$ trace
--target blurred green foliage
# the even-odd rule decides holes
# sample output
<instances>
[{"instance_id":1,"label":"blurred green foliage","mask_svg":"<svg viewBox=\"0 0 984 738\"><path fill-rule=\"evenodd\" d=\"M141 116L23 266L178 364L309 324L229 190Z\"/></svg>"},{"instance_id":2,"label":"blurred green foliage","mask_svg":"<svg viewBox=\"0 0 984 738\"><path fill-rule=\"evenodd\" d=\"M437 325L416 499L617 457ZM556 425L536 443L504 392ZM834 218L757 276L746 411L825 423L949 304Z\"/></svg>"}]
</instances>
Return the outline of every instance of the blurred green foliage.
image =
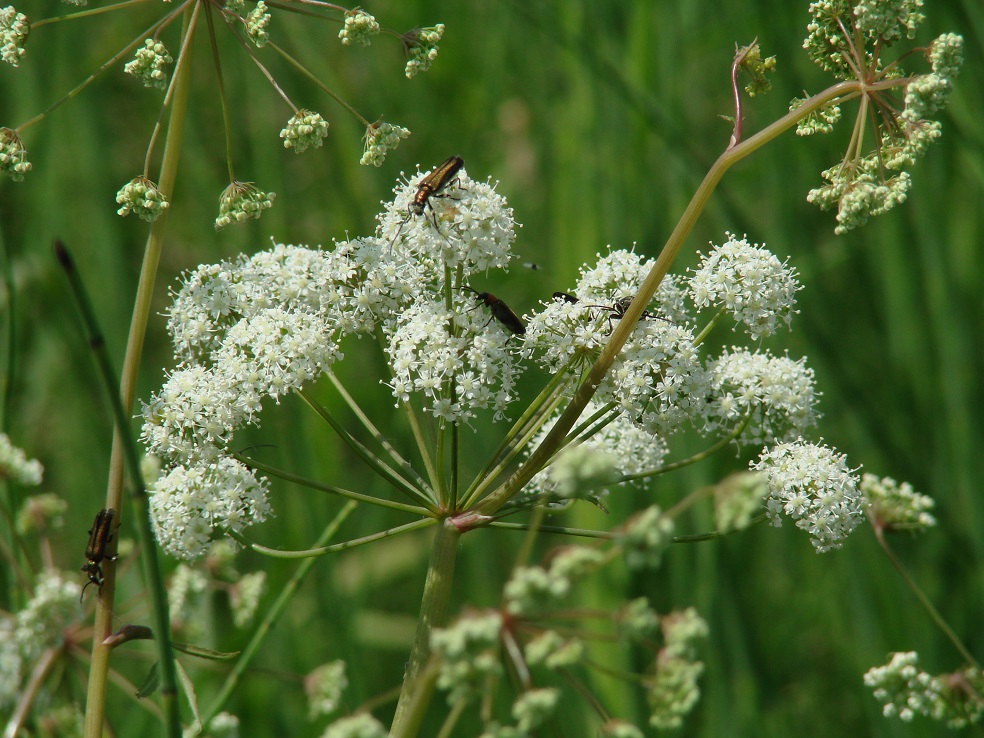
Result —
<instances>
[{"instance_id":1,"label":"blurred green foliage","mask_svg":"<svg viewBox=\"0 0 984 738\"><path fill-rule=\"evenodd\" d=\"M807 3L640 0L460 2L402 1L366 5L388 29L447 24L433 70L407 81L398 42L381 36L370 49L340 47L336 25L276 13L272 34L364 115L404 125L414 132L379 170L359 167L361 125L271 54L262 57L297 104L321 112L333 127L325 147L299 156L283 149L277 134L291 114L240 50L220 35L232 107L236 176L278 193L275 207L260 220L216 234L211 226L227 176L215 77L204 35L195 50L195 90L157 291L159 311L181 271L283 241L315 245L368 233L399 172L430 167L457 152L473 178L492 177L523 223L516 249L540 270L516 269L485 284L521 312L573 284L579 266L610 244L655 256L707 167L728 142L731 107L728 71L734 47L755 38L780 61L773 92L746 107L746 136L783 114L789 98L829 84L802 54ZM982 205L984 201L984 8L973 0L929 4L917 45L949 30L966 35L966 65L943 121L943 138L916 168L909 202L848 236L833 237L834 218L805 203L805 193L840 156L848 126L825 138L782 138L727 174L674 271L680 272L727 229L765 244L800 270L805 286L793 332L769 345L808 357L824 395L820 435L867 471L904 479L936 499L939 528L918 539L896 541L903 559L972 652L983 655L981 563L984 559L984 459ZM702 700L683 732L695 736L944 735L940 725L887 723L860 676L895 650L918 650L929 671L955 671L960 658L922 612L863 527L839 551L817 556L803 535L788 526L778 530L762 527L722 541L673 548L655 578L609 581L588 593L595 606L614 607L626 596L648 595L660 610L695 605L710 624ZM0 182L0 230L13 267L16 343L13 400L2 421L13 440L46 465L45 489L67 497L75 520L55 554L66 570L80 565L89 521L103 498L112 422L73 305L50 249L55 236L67 242L93 292L112 357L120 364L146 231L144 222L115 216L116 189L139 172L161 97L116 70L23 134L35 169L23 183ZM399 683L415 619L430 538L416 535L321 561L280 623L229 708L243 719L243 735L319 735L321 726L308 725L300 676L326 660L349 661L348 709ZM0 68L0 125L14 126L45 108L139 32L161 11L152 4L37 30L21 69ZM256 453L298 473L373 494L386 492L301 404L289 399L241 442L275 444ZM466 537L455 586L459 604L494 605L520 535L484 530ZM266 545L300 549L313 541L340 503L282 483L273 492L278 518L254 532ZM608 518L592 510L567 517L573 525L611 525L653 499L665 506L747 462L727 451L709 463L657 480L650 492L615 496ZM350 345L338 375L387 429L393 400L376 382L383 368L373 345ZM138 394L146 398L172 364L163 318L150 324ZM108 711L118 736L139 736L154 720L118 692ZM642 720L645 705L620 683L598 682L594 688L614 712ZM124 568L119 616L140 621L138 567ZM218 609L205 645L235 651L244 638ZM346 539L404 520L363 508L346 525ZM149 647L120 650L115 665L137 682L151 657ZM244 555L241 570L266 569L275 593L294 566ZM209 667L192 673L206 704L221 674ZM34 19L69 11L64 4L17 4ZM483 420L468 443L489 448L499 431ZM678 522L682 533L712 528L707 510ZM407 430L398 422L391 432L409 448ZM568 696L572 726L584 715ZM326 385L323 401L343 412Z\"/></svg>"}]
</instances>

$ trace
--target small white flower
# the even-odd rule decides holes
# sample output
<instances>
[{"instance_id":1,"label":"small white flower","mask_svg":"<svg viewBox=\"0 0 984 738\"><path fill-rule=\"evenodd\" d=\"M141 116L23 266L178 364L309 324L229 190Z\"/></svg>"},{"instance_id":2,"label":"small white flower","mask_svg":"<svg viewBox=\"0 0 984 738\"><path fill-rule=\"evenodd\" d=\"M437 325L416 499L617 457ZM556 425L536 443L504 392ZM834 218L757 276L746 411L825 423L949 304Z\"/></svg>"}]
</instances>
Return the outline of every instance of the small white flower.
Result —
<instances>
[{"instance_id":1,"label":"small white flower","mask_svg":"<svg viewBox=\"0 0 984 738\"><path fill-rule=\"evenodd\" d=\"M717 246L706 256L702 255L702 262L690 280L692 299L697 307L722 306L729 311L737 322L745 325L752 338L759 339L774 334L779 319L789 325L795 310L795 293L800 287L795 270L779 260L765 248L749 244L745 237L739 240L727 232L728 240L723 245Z\"/></svg>"},{"instance_id":2,"label":"small white flower","mask_svg":"<svg viewBox=\"0 0 984 738\"><path fill-rule=\"evenodd\" d=\"M252 524L262 522L271 512L267 499L267 480L257 479L252 471L237 461L222 457L216 462L193 467L177 466L157 481L151 491L150 504L152 519L157 539L165 551L179 558L194 559L206 553L211 535L227 527L238 532Z\"/></svg>"},{"instance_id":3,"label":"small white flower","mask_svg":"<svg viewBox=\"0 0 984 738\"><path fill-rule=\"evenodd\" d=\"M741 439L757 445L796 438L816 423L818 395L815 389L813 371L806 366L803 359L795 361L786 356L778 357L762 351L751 352L746 349L734 347L708 364L712 389L706 409L708 428L729 431L747 415L750 421L742 433Z\"/></svg>"},{"instance_id":4,"label":"small white flower","mask_svg":"<svg viewBox=\"0 0 984 738\"><path fill-rule=\"evenodd\" d=\"M751 465L752 469L765 472L768 478L769 494L766 512L772 524L778 527L782 522L781 514L789 516L798 527L808 532L818 553L841 547L843 541L863 519L863 499L858 487L858 481L846 464L846 457L826 447L808 443L800 439L791 443L782 443L762 453L758 462Z\"/></svg>"}]
</instances>

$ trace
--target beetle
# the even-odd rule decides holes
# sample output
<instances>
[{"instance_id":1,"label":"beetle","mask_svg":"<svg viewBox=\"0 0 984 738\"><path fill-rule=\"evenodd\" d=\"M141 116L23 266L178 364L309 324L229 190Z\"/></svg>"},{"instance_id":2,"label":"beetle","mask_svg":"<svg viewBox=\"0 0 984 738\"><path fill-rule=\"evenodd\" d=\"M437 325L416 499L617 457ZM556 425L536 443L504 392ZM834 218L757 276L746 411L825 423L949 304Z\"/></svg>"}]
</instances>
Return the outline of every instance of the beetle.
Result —
<instances>
[{"instance_id":1,"label":"beetle","mask_svg":"<svg viewBox=\"0 0 984 738\"><path fill-rule=\"evenodd\" d=\"M107 547L113 539L112 525L115 514L115 509L109 508L98 512L88 533L89 537L85 552L86 562L80 569L87 574L89 580L83 588L82 595L87 587L91 584L96 584L100 591L104 581L102 566L102 561L115 561L118 556L107 554Z\"/></svg>"},{"instance_id":2,"label":"beetle","mask_svg":"<svg viewBox=\"0 0 984 738\"><path fill-rule=\"evenodd\" d=\"M578 298L568 293L558 291L553 293L552 297L555 299L563 300L563 301L571 304L575 304L579 302Z\"/></svg>"},{"instance_id":3,"label":"beetle","mask_svg":"<svg viewBox=\"0 0 984 738\"><path fill-rule=\"evenodd\" d=\"M507 304L489 292L479 292L471 287L465 286L460 288L474 293L475 299L489 308L493 316L489 320L496 319L510 332L517 335L523 335L527 332L523 322Z\"/></svg>"},{"instance_id":4,"label":"beetle","mask_svg":"<svg viewBox=\"0 0 984 738\"><path fill-rule=\"evenodd\" d=\"M390 245L391 247L398 239L403 228L412 216L423 216L426 209L430 207L432 221L436 229L440 231L431 201L432 197L448 197L442 194L455 180L464 163L460 156L453 155L421 178L416 192L407 207L407 215L401 223Z\"/></svg>"}]
</instances>

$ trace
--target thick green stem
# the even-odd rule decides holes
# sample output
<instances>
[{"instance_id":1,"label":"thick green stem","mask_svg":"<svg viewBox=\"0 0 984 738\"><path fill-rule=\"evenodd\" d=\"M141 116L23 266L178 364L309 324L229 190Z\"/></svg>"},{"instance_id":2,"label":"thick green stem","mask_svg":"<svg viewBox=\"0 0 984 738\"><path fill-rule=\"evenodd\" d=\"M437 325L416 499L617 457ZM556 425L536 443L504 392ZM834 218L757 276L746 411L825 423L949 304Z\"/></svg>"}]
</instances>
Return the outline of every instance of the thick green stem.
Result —
<instances>
[{"instance_id":1,"label":"thick green stem","mask_svg":"<svg viewBox=\"0 0 984 738\"><path fill-rule=\"evenodd\" d=\"M144 339L148 322L168 211L164 211L150 228L131 321L120 385L120 402L124 409L132 408ZM103 643L112 631L112 607L115 588L115 566L108 565L105 572L105 582L98 598L93 633L93 650L89 676L84 735L88 738L99 738L103 732L110 648ZM184 127L190 81L191 54L189 41L194 32L199 4L188 5L183 32L183 47L174 75L171 115L159 183L159 190L170 200L173 192ZM142 552L147 562L147 573L156 581L147 581L147 586L157 590L151 598L155 606L154 627L162 652L168 652L166 602L157 564L157 551L150 540ZM125 449L122 437L123 429L117 427L114 432L105 507L122 512ZM167 735L178 735L180 729L174 687L176 680L173 659L166 657L159 664ZM134 511L145 519L147 511L146 498L135 501ZM149 530L149 520L137 520L138 528Z\"/></svg>"},{"instance_id":2,"label":"thick green stem","mask_svg":"<svg viewBox=\"0 0 984 738\"><path fill-rule=\"evenodd\" d=\"M404 679L402 689L390 733L391 738L411 738L416 735L423 715L429 702L428 693L433 690L434 679L424 679L425 668L430 657L430 639L433 628L446 625L458 543L462 533L448 520L444 520L434 538L416 633Z\"/></svg>"},{"instance_id":3,"label":"thick green stem","mask_svg":"<svg viewBox=\"0 0 984 738\"><path fill-rule=\"evenodd\" d=\"M730 167L794 126L811 113L833 101L857 92L859 88L858 82L844 82L825 90L750 138L725 150L711 166L663 248L629 308L619 322L597 360L576 392L570 403L544 440L531 455L525 464L512 475L494 492L477 506L479 514L491 515L516 494L547 462L560 447L570 430L575 424L630 335L682 247L720 180Z\"/></svg>"}]
</instances>

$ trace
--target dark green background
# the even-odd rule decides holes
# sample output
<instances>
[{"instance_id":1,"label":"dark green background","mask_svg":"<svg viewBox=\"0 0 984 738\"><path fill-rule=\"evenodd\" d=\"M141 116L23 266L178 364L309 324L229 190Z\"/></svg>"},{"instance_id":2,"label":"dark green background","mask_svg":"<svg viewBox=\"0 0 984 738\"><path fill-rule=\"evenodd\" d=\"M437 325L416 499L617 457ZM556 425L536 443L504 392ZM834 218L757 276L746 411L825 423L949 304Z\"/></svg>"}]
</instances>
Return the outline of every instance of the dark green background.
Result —
<instances>
[{"instance_id":1,"label":"dark green background","mask_svg":"<svg viewBox=\"0 0 984 738\"><path fill-rule=\"evenodd\" d=\"M488 285L521 313L574 280L579 266L610 244L655 256L708 166L728 142L729 66L735 44L758 40L780 62L773 93L748 104L745 130L752 133L785 112L788 98L829 84L800 48L807 19L806 2L525 2L383 2L365 6L387 28L448 25L434 69L408 82L396 40L380 37L370 49L340 47L336 26L275 14L272 35L364 115L404 125L414 132L380 169L360 167L362 125L268 52L262 57L297 104L320 111L333 125L325 147L299 156L284 150L277 135L291 113L225 33L220 42L232 112L236 174L279 196L262 221L214 233L217 197L228 181L215 77L204 35L195 49L195 89L157 291L158 313L181 271L281 241L314 245L368 233L399 172L430 167L457 152L474 178L494 178L522 224L516 250L543 268L490 276ZM844 125L825 139L785 136L727 174L674 269L680 272L727 229L764 243L799 269L804 286L794 330L769 347L808 357L823 395L820 436L865 470L909 481L937 501L938 528L917 539L895 540L901 557L973 653L982 654L982 500L982 206L984 202L984 101L980 96L984 10L971 0L929 4L918 44L949 30L965 34L967 59L950 107L942 115L944 137L914 170L909 202L848 236L833 236L834 217L804 202L806 193L838 158L850 130ZM923 719L910 725L885 721L860 676L895 650L918 650L930 672L956 670L960 660L862 528L839 551L817 556L803 534L788 525L780 530L761 527L723 541L672 548L657 576L622 581L615 575L587 595L595 605L614 607L626 595L648 594L661 610L695 605L710 624L702 698L683 733L696 736L917 736L949 733ZM47 468L44 488L71 501L71 523L55 554L67 571L80 565L88 522L103 498L112 422L70 299L49 248L55 236L66 240L91 288L114 361L120 365L146 230L144 222L115 216L114 193L141 168L161 96L118 73L121 65L23 135L35 168L24 183L0 182L0 228L12 261L16 291L16 372L5 429ZM349 708L394 685L400 678L420 593L429 539L419 535L321 562L278 627L230 709L244 719L243 735L319 735L322 725L308 725L298 676L330 658L350 661ZM0 68L0 125L15 126L51 104L151 22L162 7L152 2L134 9L37 30L21 69ZM242 441L275 443L266 458L298 472L363 491L385 493L300 403L288 400ZM465 538L456 584L457 604L495 605L519 535L488 530ZM253 532L266 545L301 548L311 543L338 503L286 485L274 485L277 519ZM650 492L626 495L612 502L611 522L653 499L665 506L747 462L727 452L696 468L660 479ZM370 345L353 344L338 373L385 428L392 401L375 380L382 363ZM151 323L138 395L148 397L172 363L162 317ZM108 714L121 737L145 733L147 715L116 691ZM596 689L615 713L640 718L638 694L608 680ZM243 643L219 605L206 625L209 645L232 650ZM342 534L352 538L405 520L361 509ZM244 556L242 569L266 568L275 592L293 567ZM139 680L151 652L120 654L120 670ZM678 522L682 533L712 528L706 509ZM141 589L135 566L124 573L120 608ZM17 5L34 19L64 12L66 5ZM483 420L470 444L489 446L499 431ZM208 669L194 674L205 703L215 688ZM576 513L568 523L608 525L590 513ZM177 26L163 37L175 53Z\"/></svg>"}]
</instances>

